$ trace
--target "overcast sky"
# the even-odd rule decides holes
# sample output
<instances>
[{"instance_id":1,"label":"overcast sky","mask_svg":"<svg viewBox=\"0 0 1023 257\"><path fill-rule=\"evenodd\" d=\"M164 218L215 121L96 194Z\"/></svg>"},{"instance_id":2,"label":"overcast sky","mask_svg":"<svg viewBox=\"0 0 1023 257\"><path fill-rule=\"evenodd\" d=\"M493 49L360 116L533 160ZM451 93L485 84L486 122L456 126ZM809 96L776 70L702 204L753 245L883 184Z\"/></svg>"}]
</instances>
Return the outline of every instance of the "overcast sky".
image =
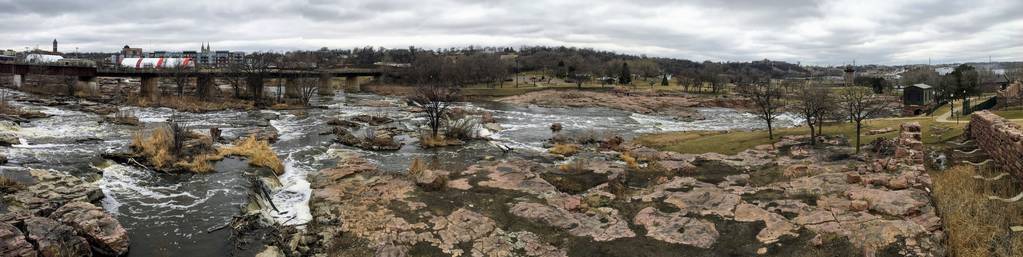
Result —
<instances>
[{"instance_id":1,"label":"overcast sky","mask_svg":"<svg viewBox=\"0 0 1023 257\"><path fill-rule=\"evenodd\" d=\"M0 48L22 50L26 47L48 49L54 37L60 41L61 51L116 51L125 44L150 50L198 50L201 42L211 42L215 50L278 51L295 49L346 48L361 46L406 47L410 45L425 48L480 46L562 45L693 60L736 61L769 59L820 65L856 63L902 64L936 62L986 61L990 55L995 61L1023 61L1023 0L936 1L932 0L854 0L850 1L768 0L694 1L647 0L612 1L594 0L536 1L510 0L364 0L342 1L314 0L219 0L215 1L137 0L0 0Z\"/></svg>"}]
</instances>

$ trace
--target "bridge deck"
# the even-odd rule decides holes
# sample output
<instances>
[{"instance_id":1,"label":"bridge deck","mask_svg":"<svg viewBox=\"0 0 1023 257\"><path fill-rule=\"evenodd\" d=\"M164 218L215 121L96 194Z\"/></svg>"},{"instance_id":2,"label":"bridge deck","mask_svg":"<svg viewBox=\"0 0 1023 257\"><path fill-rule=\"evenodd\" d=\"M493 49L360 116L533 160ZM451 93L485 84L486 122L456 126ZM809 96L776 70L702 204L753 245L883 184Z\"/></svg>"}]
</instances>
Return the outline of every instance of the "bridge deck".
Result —
<instances>
[{"instance_id":1,"label":"bridge deck","mask_svg":"<svg viewBox=\"0 0 1023 257\"><path fill-rule=\"evenodd\" d=\"M70 66L51 64L35 64L0 62L0 74L43 75L91 77L174 77L178 76L197 77L236 77L259 76L278 78L295 78L299 77L312 78L324 76L337 77L380 76L384 73L378 69L350 69L318 70L272 70L256 72L236 71L230 71L219 69L211 69L184 71L165 69L140 69L118 68L102 68L79 66Z\"/></svg>"}]
</instances>

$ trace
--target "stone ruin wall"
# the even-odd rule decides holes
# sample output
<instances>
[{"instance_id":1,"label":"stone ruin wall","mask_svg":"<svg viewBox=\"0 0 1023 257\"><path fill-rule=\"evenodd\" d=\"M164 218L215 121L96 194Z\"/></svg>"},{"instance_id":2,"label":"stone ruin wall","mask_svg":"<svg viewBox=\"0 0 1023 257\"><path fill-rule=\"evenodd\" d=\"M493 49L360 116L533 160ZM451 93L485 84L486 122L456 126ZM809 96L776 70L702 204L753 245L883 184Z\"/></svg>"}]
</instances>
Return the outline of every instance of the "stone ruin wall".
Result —
<instances>
[{"instance_id":1,"label":"stone ruin wall","mask_svg":"<svg viewBox=\"0 0 1023 257\"><path fill-rule=\"evenodd\" d=\"M982 111L973 114L969 125L967 131L970 137L976 141L981 150L986 152L1009 172L1023 178L1023 129L1020 125L1010 122L1002 117L988 111Z\"/></svg>"},{"instance_id":2,"label":"stone ruin wall","mask_svg":"<svg viewBox=\"0 0 1023 257\"><path fill-rule=\"evenodd\" d=\"M1023 104L1023 82L1019 81L1015 81L1004 89L998 91L996 96L997 106L1014 106L1018 105Z\"/></svg>"}]
</instances>

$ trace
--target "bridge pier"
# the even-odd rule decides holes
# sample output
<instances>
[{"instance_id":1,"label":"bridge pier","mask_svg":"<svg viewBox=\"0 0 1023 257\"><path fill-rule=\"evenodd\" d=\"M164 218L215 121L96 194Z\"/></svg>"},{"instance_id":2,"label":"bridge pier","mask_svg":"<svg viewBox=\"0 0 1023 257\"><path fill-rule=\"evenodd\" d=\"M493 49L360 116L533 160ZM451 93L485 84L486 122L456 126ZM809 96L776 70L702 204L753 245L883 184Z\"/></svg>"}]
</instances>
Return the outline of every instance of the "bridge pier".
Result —
<instances>
[{"instance_id":1,"label":"bridge pier","mask_svg":"<svg viewBox=\"0 0 1023 257\"><path fill-rule=\"evenodd\" d=\"M332 83L333 77L328 73L321 73L319 79L319 84L318 91L319 95L329 96L330 95L334 95L334 88L332 87Z\"/></svg>"},{"instance_id":2,"label":"bridge pier","mask_svg":"<svg viewBox=\"0 0 1023 257\"><path fill-rule=\"evenodd\" d=\"M21 74L13 74L12 79L12 87L18 89L20 89L25 83L25 75Z\"/></svg>"},{"instance_id":3,"label":"bridge pier","mask_svg":"<svg viewBox=\"0 0 1023 257\"><path fill-rule=\"evenodd\" d=\"M141 77L141 81L140 96L151 100L155 99L158 93L159 77Z\"/></svg>"},{"instance_id":4,"label":"bridge pier","mask_svg":"<svg viewBox=\"0 0 1023 257\"><path fill-rule=\"evenodd\" d=\"M97 78L88 76L79 76L77 78L75 86L78 91L86 95L93 96L97 94L99 90L98 85Z\"/></svg>"},{"instance_id":5,"label":"bridge pier","mask_svg":"<svg viewBox=\"0 0 1023 257\"><path fill-rule=\"evenodd\" d=\"M301 86L298 82L299 78L286 78L285 87L285 98L302 98L302 90Z\"/></svg>"},{"instance_id":6,"label":"bridge pier","mask_svg":"<svg viewBox=\"0 0 1023 257\"><path fill-rule=\"evenodd\" d=\"M203 99L208 98L212 93L215 86L213 77L208 76L197 76L196 79L196 97Z\"/></svg>"},{"instance_id":7,"label":"bridge pier","mask_svg":"<svg viewBox=\"0 0 1023 257\"><path fill-rule=\"evenodd\" d=\"M345 78L345 91L348 92L361 92L361 86L359 83L358 77L352 76L350 76Z\"/></svg>"}]
</instances>

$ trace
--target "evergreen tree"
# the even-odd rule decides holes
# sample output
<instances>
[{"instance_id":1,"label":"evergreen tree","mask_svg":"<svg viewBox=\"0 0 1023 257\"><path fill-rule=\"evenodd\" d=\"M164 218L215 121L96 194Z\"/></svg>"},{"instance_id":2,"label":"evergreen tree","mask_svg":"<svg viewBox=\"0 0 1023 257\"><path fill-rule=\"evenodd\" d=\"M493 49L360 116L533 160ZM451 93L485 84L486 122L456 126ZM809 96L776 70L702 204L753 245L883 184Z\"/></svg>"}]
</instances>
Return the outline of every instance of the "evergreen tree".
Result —
<instances>
[{"instance_id":1,"label":"evergreen tree","mask_svg":"<svg viewBox=\"0 0 1023 257\"><path fill-rule=\"evenodd\" d=\"M662 78L661 85L664 86L668 86L669 84L669 82L666 75L663 75Z\"/></svg>"},{"instance_id":2,"label":"evergreen tree","mask_svg":"<svg viewBox=\"0 0 1023 257\"><path fill-rule=\"evenodd\" d=\"M621 72L619 79L619 83L622 84L626 85L631 84L631 73L627 62L623 62Z\"/></svg>"}]
</instances>

